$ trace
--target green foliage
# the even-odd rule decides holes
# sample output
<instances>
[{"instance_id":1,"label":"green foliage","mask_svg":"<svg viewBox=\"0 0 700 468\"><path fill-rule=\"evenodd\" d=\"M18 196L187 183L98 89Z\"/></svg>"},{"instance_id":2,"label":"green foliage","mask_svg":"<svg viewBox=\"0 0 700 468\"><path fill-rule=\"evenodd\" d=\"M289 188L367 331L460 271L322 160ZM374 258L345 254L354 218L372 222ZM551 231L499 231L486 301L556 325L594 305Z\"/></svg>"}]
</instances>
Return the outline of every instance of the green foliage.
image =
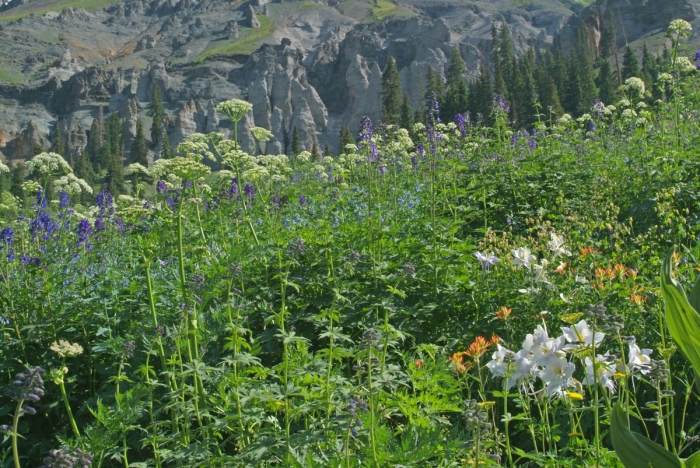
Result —
<instances>
[{"instance_id":1,"label":"green foliage","mask_svg":"<svg viewBox=\"0 0 700 468\"><path fill-rule=\"evenodd\" d=\"M612 419L611 434L612 442L618 456L626 468L680 468L685 465L672 453L645 437L630 431L627 422L627 415L619 403L614 408L612 414Z\"/></svg>"},{"instance_id":2,"label":"green foliage","mask_svg":"<svg viewBox=\"0 0 700 468\"><path fill-rule=\"evenodd\" d=\"M676 343L685 356L691 363L696 373L700 373L700 315L697 311L700 305L700 278L695 284L691 292L689 301L683 289L672 276L673 251L669 250L664 260L661 275L661 290L666 307L666 319L670 333Z\"/></svg>"}]
</instances>

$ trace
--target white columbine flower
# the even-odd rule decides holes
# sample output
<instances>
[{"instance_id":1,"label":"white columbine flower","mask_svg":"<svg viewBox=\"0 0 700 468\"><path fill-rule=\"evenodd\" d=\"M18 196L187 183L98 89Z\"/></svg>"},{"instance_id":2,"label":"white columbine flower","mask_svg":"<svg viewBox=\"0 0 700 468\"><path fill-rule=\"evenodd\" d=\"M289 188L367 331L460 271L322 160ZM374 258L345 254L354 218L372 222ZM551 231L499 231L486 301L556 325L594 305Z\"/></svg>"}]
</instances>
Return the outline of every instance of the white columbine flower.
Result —
<instances>
[{"instance_id":1,"label":"white columbine flower","mask_svg":"<svg viewBox=\"0 0 700 468\"><path fill-rule=\"evenodd\" d=\"M499 344L496 351L493 353L492 358L486 365L494 376L506 378L505 384L507 390L516 384L518 379L522 378L531 369L531 362L527 359L527 355L521 351L516 354Z\"/></svg>"},{"instance_id":2,"label":"white columbine flower","mask_svg":"<svg viewBox=\"0 0 700 468\"><path fill-rule=\"evenodd\" d=\"M564 249L565 241L562 236L559 236L555 233L551 233L551 239L548 243L550 249L553 253L555 259L562 255L571 256L571 252L565 248Z\"/></svg>"},{"instance_id":3,"label":"white columbine flower","mask_svg":"<svg viewBox=\"0 0 700 468\"><path fill-rule=\"evenodd\" d=\"M549 264L548 260L544 259L543 259L540 264L536 264L534 265L535 275L535 280L539 282L541 282L548 283L545 277L546 266Z\"/></svg>"},{"instance_id":4,"label":"white columbine flower","mask_svg":"<svg viewBox=\"0 0 700 468\"><path fill-rule=\"evenodd\" d=\"M483 253L477 251L474 255L482 264L482 268L485 272L489 270L489 266L499 262L498 258L492 254L488 252L485 254L481 254Z\"/></svg>"},{"instance_id":5,"label":"white columbine flower","mask_svg":"<svg viewBox=\"0 0 700 468\"><path fill-rule=\"evenodd\" d=\"M539 371L538 376L546 385L545 390L547 395L561 394L564 388L570 385L575 368L574 364L567 361L562 350L547 358L544 368Z\"/></svg>"},{"instance_id":6,"label":"white columbine flower","mask_svg":"<svg viewBox=\"0 0 700 468\"><path fill-rule=\"evenodd\" d=\"M565 347L565 349L576 349L583 345L592 345L594 340L593 332L585 320L583 320L570 327L562 327L561 329L567 342L570 342ZM595 345L599 344L604 338L605 334L600 332L595 332Z\"/></svg>"},{"instance_id":7,"label":"white columbine flower","mask_svg":"<svg viewBox=\"0 0 700 468\"><path fill-rule=\"evenodd\" d=\"M539 365L544 365L549 358L563 349L565 342L565 338L562 336L555 339L549 337L546 328L539 324L534 333L526 335L526 337L522 345L523 349L530 353L532 355L532 359Z\"/></svg>"},{"instance_id":8,"label":"white columbine flower","mask_svg":"<svg viewBox=\"0 0 700 468\"><path fill-rule=\"evenodd\" d=\"M532 255L530 249L526 247L522 247L515 250L511 250L514 257L512 263L517 266L524 266L530 270L531 268L531 262L536 261L536 256Z\"/></svg>"},{"instance_id":9,"label":"white columbine flower","mask_svg":"<svg viewBox=\"0 0 700 468\"><path fill-rule=\"evenodd\" d=\"M629 343L630 354L629 352L628 372L632 372L636 369L639 369L641 373L645 375L649 372L651 360L649 356L653 351L650 349L641 349L634 343Z\"/></svg>"},{"instance_id":10,"label":"white columbine flower","mask_svg":"<svg viewBox=\"0 0 700 468\"><path fill-rule=\"evenodd\" d=\"M616 388L616 384L613 378L613 375L615 371L615 366L611 359L610 355L607 353L604 355L598 355L596 358L597 382L614 393ZM593 360L589 357L585 357L586 375L586 383L589 385L594 385L595 379L593 368Z\"/></svg>"}]
</instances>

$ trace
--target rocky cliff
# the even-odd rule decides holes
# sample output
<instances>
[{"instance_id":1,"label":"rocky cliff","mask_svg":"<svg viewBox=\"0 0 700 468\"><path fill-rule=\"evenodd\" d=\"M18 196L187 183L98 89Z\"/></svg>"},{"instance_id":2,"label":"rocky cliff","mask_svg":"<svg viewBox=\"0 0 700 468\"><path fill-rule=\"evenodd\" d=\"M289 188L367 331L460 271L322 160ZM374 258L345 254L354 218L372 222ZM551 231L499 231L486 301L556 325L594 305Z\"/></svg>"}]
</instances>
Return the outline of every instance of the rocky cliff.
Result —
<instances>
[{"instance_id":1,"label":"rocky cliff","mask_svg":"<svg viewBox=\"0 0 700 468\"><path fill-rule=\"evenodd\" d=\"M276 137L265 146L268 153L289 152L294 128L298 130L302 145L308 149L315 143L337 149L340 126L355 129L363 115L380 120L381 72L390 56L395 58L404 88L415 107L420 105L427 67L444 71L451 49L458 48L473 76L482 63L488 66L492 26L507 23L518 53L531 46L543 48L558 35L565 41L579 24L586 24L594 38L604 12L612 8L621 18L625 36L619 38L620 44L661 31L676 16L696 22L699 0L671 0L673 6L659 0L601 0L587 7L562 0L513 1L425 0L321 0L310 1L226 0L120 0L103 9L88 11L70 8L38 14L46 0L17 0L16 6L0 14L0 43L13 45L0 51L0 151L5 159L27 159L38 145L47 148L57 127L62 130L71 152L81 152L87 141L87 133L102 108L105 116L116 112L125 120L124 134L127 151L134 136L138 117L150 128L149 107L155 85L162 88L167 114L167 129L174 146L192 132L233 131L230 122L220 119L214 109L221 100L237 97L251 101L255 108L240 125L248 129L255 125L269 128ZM253 139L243 127L240 134L244 148L253 149ZM10 14L24 18L3 21ZM159 152L153 148L151 159Z\"/></svg>"}]
</instances>

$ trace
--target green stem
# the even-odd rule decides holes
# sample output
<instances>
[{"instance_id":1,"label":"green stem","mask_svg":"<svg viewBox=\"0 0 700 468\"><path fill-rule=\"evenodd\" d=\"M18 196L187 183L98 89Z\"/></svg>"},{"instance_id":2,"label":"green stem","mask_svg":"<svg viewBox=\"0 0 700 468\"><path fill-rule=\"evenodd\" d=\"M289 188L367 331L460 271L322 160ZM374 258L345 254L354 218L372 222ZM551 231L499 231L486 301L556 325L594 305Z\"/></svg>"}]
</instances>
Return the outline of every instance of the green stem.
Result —
<instances>
[{"instance_id":1,"label":"green stem","mask_svg":"<svg viewBox=\"0 0 700 468\"><path fill-rule=\"evenodd\" d=\"M67 394L63 380L61 380L59 385L64 403L72 428L75 435L78 439L81 437L75 420L70 406Z\"/></svg>"},{"instance_id":2,"label":"green stem","mask_svg":"<svg viewBox=\"0 0 700 468\"><path fill-rule=\"evenodd\" d=\"M20 399L17 405L13 420L12 443L13 454L14 460L15 468L21 468L17 444L17 436L18 426L21 408L25 399Z\"/></svg>"}]
</instances>

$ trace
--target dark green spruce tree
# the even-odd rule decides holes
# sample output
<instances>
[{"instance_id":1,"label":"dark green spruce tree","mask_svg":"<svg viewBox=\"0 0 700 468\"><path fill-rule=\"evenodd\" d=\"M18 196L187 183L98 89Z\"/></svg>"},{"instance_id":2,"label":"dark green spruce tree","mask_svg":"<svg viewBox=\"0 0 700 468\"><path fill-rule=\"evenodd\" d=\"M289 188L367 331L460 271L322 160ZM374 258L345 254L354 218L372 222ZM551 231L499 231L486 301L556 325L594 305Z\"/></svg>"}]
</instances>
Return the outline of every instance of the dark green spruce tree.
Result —
<instances>
[{"instance_id":1,"label":"dark green spruce tree","mask_svg":"<svg viewBox=\"0 0 700 468\"><path fill-rule=\"evenodd\" d=\"M639 77L640 74L639 63L635 53L629 45L625 51L621 72L623 81L631 77Z\"/></svg>"},{"instance_id":2,"label":"dark green spruce tree","mask_svg":"<svg viewBox=\"0 0 700 468\"><path fill-rule=\"evenodd\" d=\"M153 121L151 127L151 137L152 145L155 146L162 135L163 129L163 119L165 114L165 110L160 85L156 84L154 87L150 111Z\"/></svg>"},{"instance_id":3,"label":"dark green spruce tree","mask_svg":"<svg viewBox=\"0 0 700 468\"><path fill-rule=\"evenodd\" d=\"M174 156L173 150L170 143L168 134L165 128L162 133L162 143L160 155L160 159L172 159Z\"/></svg>"},{"instance_id":4,"label":"dark green spruce tree","mask_svg":"<svg viewBox=\"0 0 700 468\"><path fill-rule=\"evenodd\" d=\"M298 130L296 126L294 126L291 150L293 155L296 156L302 151L300 142L300 138Z\"/></svg>"},{"instance_id":5,"label":"dark green spruce tree","mask_svg":"<svg viewBox=\"0 0 700 468\"><path fill-rule=\"evenodd\" d=\"M466 67L458 48L454 47L451 52L450 62L447 73L447 77L446 92L441 112L441 119L446 122L452 122L457 114L466 112L468 104L468 91L466 79Z\"/></svg>"},{"instance_id":6,"label":"dark green spruce tree","mask_svg":"<svg viewBox=\"0 0 700 468\"><path fill-rule=\"evenodd\" d=\"M616 49L616 25L612 8L603 17L604 22L601 33L601 38L599 44L599 51L600 57L606 59L612 55Z\"/></svg>"},{"instance_id":7,"label":"dark green spruce tree","mask_svg":"<svg viewBox=\"0 0 700 468\"><path fill-rule=\"evenodd\" d=\"M145 136L141 119L137 119L136 134L130 152L130 162L140 164L146 167L148 166L147 155L147 148Z\"/></svg>"},{"instance_id":8,"label":"dark green spruce tree","mask_svg":"<svg viewBox=\"0 0 700 468\"><path fill-rule=\"evenodd\" d=\"M312 161L316 162L320 162L322 160L322 156L319 148L317 142L316 144L315 140L312 146L311 157Z\"/></svg>"},{"instance_id":9,"label":"dark green spruce tree","mask_svg":"<svg viewBox=\"0 0 700 468\"><path fill-rule=\"evenodd\" d=\"M486 124L491 123L491 113L493 105L493 97L494 89L490 74L483 66L480 69L480 74L478 79L473 80L470 84L468 95L468 107L472 121L477 122L481 121Z\"/></svg>"},{"instance_id":10,"label":"dark green spruce tree","mask_svg":"<svg viewBox=\"0 0 700 468\"><path fill-rule=\"evenodd\" d=\"M57 122L55 128L54 141L52 151L66 158L66 143L64 138L60 129L60 123Z\"/></svg>"},{"instance_id":11,"label":"dark green spruce tree","mask_svg":"<svg viewBox=\"0 0 700 468\"><path fill-rule=\"evenodd\" d=\"M23 161L20 161L11 168L11 186L10 191L13 195L23 201L24 196L22 186L24 179L25 165Z\"/></svg>"},{"instance_id":12,"label":"dark green spruce tree","mask_svg":"<svg viewBox=\"0 0 700 468\"><path fill-rule=\"evenodd\" d=\"M351 144L355 144L355 141L350 130L346 126L342 126L340 133L340 150L341 154L346 154L346 145Z\"/></svg>"},{"instance_id":13,"label":"dark green spruce tree","mask_svg":"<svg viewBox=\"0 0 700 468\"><path fill-rule=\"evenodd\" d=\"M404 92L403 97L399 121L399 126L409 131L409 134L413 135L414 115L413 111L408 94Z\"/></svg>"},{"instance_id":14,"label":"dark green spruce tree","mask_svg":"<svg viewBox=\"0 0 700 468\"><path fill-rule=\"evenodd\" d=\"M608 60L604 59L600 60L599 72L596 78L596 84L599 90L598 97L604 104L615 104L618 91L618 80Z\"/></svg>"},{"instance_id":15,"label":"dark green spruce tree","mask_svg":"<svg viewBox=\"0 0 700 468\"><path fill-rule=\"evenodd\" d=\"M398 125L401 106L401 97L402 93L400 77L394 61L393 57L390 57L382 77L382 88L381 92L382 98L382 119L385 124Z\"/></svg>"}]
</instances>

